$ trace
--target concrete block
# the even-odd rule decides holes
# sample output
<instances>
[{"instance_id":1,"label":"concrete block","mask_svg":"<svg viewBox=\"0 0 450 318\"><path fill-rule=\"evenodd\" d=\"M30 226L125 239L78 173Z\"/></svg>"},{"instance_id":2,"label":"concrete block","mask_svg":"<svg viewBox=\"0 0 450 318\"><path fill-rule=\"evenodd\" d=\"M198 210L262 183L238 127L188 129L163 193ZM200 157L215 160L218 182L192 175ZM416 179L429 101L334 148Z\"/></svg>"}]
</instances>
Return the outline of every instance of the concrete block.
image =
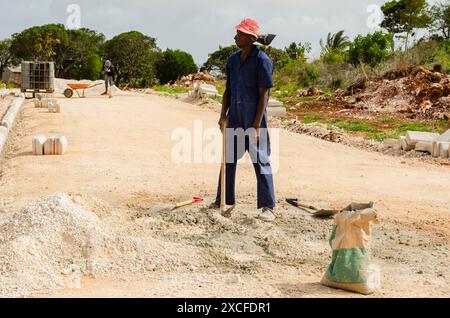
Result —
<instances>
[{"instance_id":1,"label":"concrete block","mask_svg":"<svg viewBox=\"0 0 450 318\"><path fill-rule=\"evenodd\" d=\"M436 133L424 132L411 131L407 131L406 136L405 135L407 144L411 146L415 146L419 141L429 141L431 142L437 139L440 135Z\"/></svg>"},{"instance_id":2,"label":"concrete block","mask_svg":"<svg viewBox=\"0 0 450 318\"><path fill-rule=\"evenodd\" d=\"M214 97L218 96L219 93L214 85L198 83L194 83L193 87L194 91L193 93L195 96L206 97Z\"/></svg>"},{"instance_id":3,"label":"concrete block","mask_svg":"<svg viewBox=\"0 0 450 318\"><path fill-rule=\"evenodd\" d=\"M432 152L432 146L433 146L432 142L421 141L416 144L415 149L416 151L427 152L431 154Z\"/></svg>"},{"instance_id":4,"label":"concrete block","mask_svg":"<svg viewBox=\"0 0 450 318\"><path fill-rule=\"evenodd\" d=\"M22 105L23 105L24 99L22 98L15 98L11 103L8 109L1 122L0 121L0 125L5 127L9 130L13 127L14 123Z\"/></svg>"},{"instance_id":5,"label":"concrete block","mask_svg":"<svg viewBox=\"0 0 450 318\"><path fill-rule=\"evenodd\" d=\"M8 132L8 129L6 127L0 126L0 153L1 153L7 140L9 130Z\"/></svg>"},{"instance_id":6,"label":"concrete block","mask_svg":"<svg viewBox=\"0 0 450 318\"><path fill-rule=\"evenodd\" d=\"M42 101L36 98L36 99L33 100L35 107L36 108L42 108Z\"/></svg>"},{"instance_id":7,"label":"concrete block","mask_svg":"<svg viewBox=\"0 0 450 318\"><path fill-rule=\"evenodd\" d=\"M437 141L433 141L432 144L431 155L436 158L437 157L439 157L439 145Z\"/></svg>"},{"instance_id":8,"label":"concrete block","mask_svg":"<svg viewBox=\"0 0 450 318\"><path fill-rule=\"evenodd\" d=\"M413 145L408 144L408 143L406 139L402 139L401 142L401 149L405 151L410 151L414 149L416 147Z\"/></svg>"},{"instance_id":9,"label":"concrete block","mask_svg":"<svg viewBox=\"0 0 450 318\"><path fill-rule=\"evenodd\" d=\"M399 140L398 139L396 144L394 144L393 149L396 151L398 151L402 150L402 143L403 145L402 141L406 139L404 138L406 137L402 136L401 137Z\"/></svg>"},{"instance_id":10,"label":"concrete block","mask_svg":"<svg viewBox=\"0 0 450 318\"><path fill-rule=\"evenodd\" d=\"M61 136L55 139L55 154L58 155L63 155L66 153L68 146L68 142L65 136Z\"/></svg>"},{"instance_id":11,"label":"concrete block","mask_svg":"<svg viewBox=\"0 0 450 318\"><path fill-rule=\"evenodd\" d=\"M445 159L449 158L449 152L450 142L439 142L438 145L439 157Z\"/></svg>"},{"instance_id":12,"label":"concrete block","mask_svg":"<svg viewBox=\"0 0 450 318\"><path fill-rule=\"evenodd\" d=\"M58 102L50 101L48 103L48 111L51 113L60 113L60 106Z\"/></svg>"},{"instance_id":13,"label":"concrete block","mask_svg":"<svg viewBox=\"0 0 450 318\"><path fill-rule=\"evenodd\" d=\"M268 116L275 117L282 117L286 115L286 109L283 107L269 107L268 106L267 111Z\"/></svg>"},{"instance_id":14,"label":"concrete block","mask_svg":"<svg viewBox=\"0 0 450 318\"><path fill-rule=\"evenodd\" d=\"M32 137L32 151L33 155L44 155L44 144L46 143L47 139L45 136L39 135L40 136L36 136Z\"/></svg>"},{"instance_id":15,"label":"concrete block","mask_svg":"<svg viewBox=\"0 0 450 318\"><path fill-rule=\"evenodd\" d=\"M284 104L282 102L275 99L271 97L268 102L268 107L283 107Z\"/></svg>"},{"instance_id":16,"label":"concrete block","mask_svg":"<svg viewBox=\"0 0 450 318\"><path fill-rule=\"evenodd\" d=\"M44 155L54 155L55 153L55 141L56 137L48 137L44 144Z\"/></svg>"},{"instance_id":17,"label":"concrete block","mask_svg":"<svg viewBox=\"0 0 450 318\"><path fill-rule=\"evenodd\" d=\"M438 142L450 142L450 129L448 130L443 134L439 136L436 140Z\"/></svg>"},{"instance_id":18,"label":"concrete block","mask_svg":"<svg viewBox=\"0 0 450 318\"><path fill-rule=\"evenodd\" d=\"M8 111L4 116L1 122L0 123L1 126L5 127L9 130L13 127L15 119L15 114L12 114L14 113Z\"/></svg>"},{"instance_id":19,"label":"concrete block","mask_svg":"<svg viewBox=\"0 0 450 318\"><path fill-rule=\"evenodd\" d=\"M395 139L386 139L383 141L383 145L388 148L394 148L394 146L398 144L399 140Z\"/></svg>"}]
</instances>

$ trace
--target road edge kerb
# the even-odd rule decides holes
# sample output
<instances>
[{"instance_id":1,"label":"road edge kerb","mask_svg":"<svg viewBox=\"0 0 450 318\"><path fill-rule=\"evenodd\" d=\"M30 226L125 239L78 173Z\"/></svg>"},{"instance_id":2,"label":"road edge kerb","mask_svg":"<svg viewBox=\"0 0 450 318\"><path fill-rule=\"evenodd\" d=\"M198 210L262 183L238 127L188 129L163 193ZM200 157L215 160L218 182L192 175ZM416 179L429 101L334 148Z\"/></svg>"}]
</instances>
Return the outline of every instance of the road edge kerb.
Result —
<instances>
[{"instance_id":1,"label":"road edge kerb","mask_svg":"<svg viewBox=\"0 0 450 318\"><path fill-rule=\"evenodd\" d=\"M24 94L20 94L11 102L8 108L0 123L0 154L2 154L10 132L14 126L18 114L19 114L22 107L25 101L25 97Z\"/></svg>"}]
</instances>

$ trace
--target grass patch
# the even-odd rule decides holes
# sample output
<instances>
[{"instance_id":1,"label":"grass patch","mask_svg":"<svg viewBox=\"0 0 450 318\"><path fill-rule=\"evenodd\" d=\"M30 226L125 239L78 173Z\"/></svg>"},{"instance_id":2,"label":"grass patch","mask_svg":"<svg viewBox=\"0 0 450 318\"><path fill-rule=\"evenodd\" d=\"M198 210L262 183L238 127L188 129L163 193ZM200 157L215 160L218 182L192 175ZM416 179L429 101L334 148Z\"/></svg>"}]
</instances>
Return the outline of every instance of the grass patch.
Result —
<instances>
[{"instance_id":1,"label":"grass patch","mask_svg":"<svg viewBox=\"0 0 450 318\"><path fill-rule=\"evenodd\" d=\"M322 122L326 119L325 118L324 114L318 112L314 112L308 111L310 112L304 112L299 114L303 123L306 124L310 124L316 122Z\"/></svg>"},{"instance_id":2,"label":"grass patch","mask_svg":"<svg viewBox=\"0 0 450 318\"><path fill-rule=\"evenodd\" d=\"M386 116L368 120L358 120L349 118L337 117L333 117L333 114L324 113L317 111L305 111L301 112L296 112L296 113L304 124L320 123L327 124L327 128L330 129L337 127L351 134L356 134L368 140L383 141L386 139L399 139L400 137L405 135L406 131L421 131L441 133L445 132L448 128L447 120L438 120L416 121L411 120L407 121L400 120L392 117Z\"/></svg>"},{"instance_id":3,"label":"grass patch","mask_svg":"<svg viewBox=\"0 0 450 318\"><path fill-rule=\"evenodd\" d=\"M446 120L439 120L419 121L401 122L393 119L389 120L390 126L385 129L380 133L367 134L366 139L372 139L370 140L382 141L386 139L398 139L402 136L408 131L417 131L442 133L446 131L448 124ZM382 120L379 122L386 124L386 120Z\"/></svg>"},{"instance_id":4,"label":"grass patch","mask_svg":"<svg viewBox=\"0 0 450 318\"><path fill-rule=\"evenodd\" d=\"M172 87L164 85L159 85L157 86L153 86L152 89L159 92L164 92L170 94L178 94L187 93L189 90L189 88L183 87Z\"/></svg>"},{"instance_id":5,"label":"grass patch","mask_svg":"<svg viewBox=\"0 0 450 318\"><path fill-rule=\"evenodd\" d=\"M347 131L354 132L361 132L376 133L380 132L378 128L373 127L370 122L367 122L357 121L352 120L350 121L339 122L334 125L336 126Z\"/></svg>"}]
</instances>

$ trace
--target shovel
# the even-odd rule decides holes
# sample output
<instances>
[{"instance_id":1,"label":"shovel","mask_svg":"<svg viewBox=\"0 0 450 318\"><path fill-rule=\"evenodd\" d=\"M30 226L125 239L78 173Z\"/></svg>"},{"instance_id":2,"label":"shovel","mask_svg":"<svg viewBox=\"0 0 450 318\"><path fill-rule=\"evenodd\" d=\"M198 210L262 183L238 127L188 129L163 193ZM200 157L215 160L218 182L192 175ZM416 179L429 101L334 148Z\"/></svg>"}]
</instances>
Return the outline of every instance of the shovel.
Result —
<instances>
[{"instance_id":1,"label":"shovel","mask_svg":"<svg viewBox=\"0 0 450 318\"><path fill-rule=\"evenodd\" d=\"M315 217L322 218L329 218L342 211L338 210L324 209L319 209L313 206L300 203L299 203L297 198L289 198L285 200L290 204L294 206L311 214Z\"/></svg>"},{"instance_id":2,"label":"shovel","mask_svg":"<svg viewBox=\"0 0 450 318\"><path fill-rule=\"evenodd\" d=\"M195 197L191 198L193 199L173 204L162 204L156 205L153 207L149 209L149 214L160 213L160 212L171 211L175 210L184 206L185 206L196 203L203 202L204 200L203 198Z\"/></svg>"},{"instance_id":3,"label":"shovel","mask_svg":"<svg viewBox=\"0 0 450 318\"><path fill-rule=\"evenodd\" d=\"M266 46L270 45L276 36L277 35L271 34L266 34L264 35L260 35L257 40L257 42L263 45L267 45Z\"/></svg>"},{"instance_id":4,"label":"shovel","mask_svg":"<svg viewBox=\"0 0 450 318\"><path fill-rule=\"evenodd\" d=\"M227 122L225 121L222 126L223 143L222 144L222 152L221 175L221 185L220 208L220 212L223 217L229 218L231 217L231 213L235 207L235 205L234 205L227 209L226 206L226 142L226 138Z\"/></svg>"}]
</instances>

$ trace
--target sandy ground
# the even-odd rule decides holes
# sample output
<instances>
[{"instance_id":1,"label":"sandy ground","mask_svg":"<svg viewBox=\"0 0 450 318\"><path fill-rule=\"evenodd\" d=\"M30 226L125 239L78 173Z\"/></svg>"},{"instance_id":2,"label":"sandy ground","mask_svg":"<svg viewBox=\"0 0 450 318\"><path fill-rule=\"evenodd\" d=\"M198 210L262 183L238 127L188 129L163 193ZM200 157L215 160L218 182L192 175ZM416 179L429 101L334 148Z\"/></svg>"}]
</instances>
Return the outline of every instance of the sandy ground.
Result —
<instances>
[{"instance_id":1,"label":"sandy ground","mask_svg":"<svg viewBox=\"0 0 450 318\"><path fill-rule=\"evenodd\" d=\"M374 297L450 297L449 241L450 233L450 170L448 166L436 166L412 160L389 157L284 131L280 131L279 170L274 174L277 200L277 220L272 224L256 220L256 181L252 166L245 162L238 167L237 197L238 205L231 220L226 220L206 208L215 196L219 164L195 163L176 164L171 161L171 150L177 142L170 139L172 132L178 128L194 129L194 120L201 120L205 128L216 128L217 113L170 98L153 95L123 94L110 99L99 97L60 99L62 110L61 114L50 114L28 102L10 140L5 157L1 162L0 189L0 224L27 202L55 192L76 192L102 201L106 206L98 214L104 224L122 236L149 237L177 244L184 253L176 269L156 267L143 273L83 277L81 289L68 289L39 297L350 297L358 295L321 286L319 282L331 258L328 237L333 225L333 220L318 220L284 203L286 197L297 197L307 203L325 207L342 208L352 202L375 202L382 223L373 227L372 255L374 263L380 266L382 275L382 289ZM69 142L69 152L63 156L36 157L31 155L31 136L36 134L64 134ZM170 212L148 215L147 209L157 204L183 201L193 196L205 197L205 203Z\"/></svg>"}]
</instances>

